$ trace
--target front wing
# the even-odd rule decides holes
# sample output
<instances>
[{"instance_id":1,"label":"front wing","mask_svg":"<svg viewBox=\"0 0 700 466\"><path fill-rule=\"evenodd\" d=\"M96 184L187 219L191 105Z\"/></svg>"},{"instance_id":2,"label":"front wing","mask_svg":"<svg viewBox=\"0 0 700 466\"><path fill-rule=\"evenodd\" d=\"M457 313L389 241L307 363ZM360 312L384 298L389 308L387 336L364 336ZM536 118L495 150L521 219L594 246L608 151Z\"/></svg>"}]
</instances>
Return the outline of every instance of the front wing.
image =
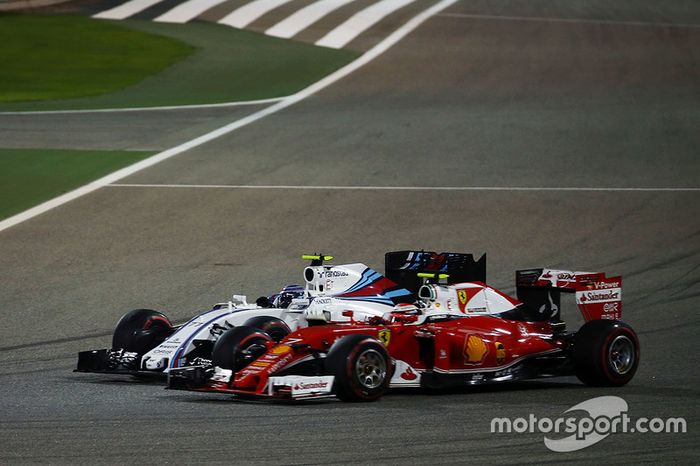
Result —
<instances>
[{"instance_id":1,"label":"front wing","mask_svg":"<svg viewBox=\"0 0 700 466\"><path fill-rule=\"evenodd\" d=\"M254 398L288 400L297 400L316 399L333 397L334 376L303 376L295 375L270 377L264 391L241 390L229 387L233 374L231 370L198 366L190 366L179 368L172 368L168 374L168 389L208 392L215 392L232 394L244 398Z\"/></svg>"},{"instance_id":2,"label":"front wing","mask_svg":"<svg viewBox=\"0 0 700 466\"><path fill-rule=\"evenodd\" d=\"M136 353L128 352L121 350L99 349L79 352L77 368L73 372L84 372L97 373L118 374L142 376L161 378L165 377L166 373L159 371L147 371L139 370L139 364L140 356Z\"/></svg>"}]
</instances>

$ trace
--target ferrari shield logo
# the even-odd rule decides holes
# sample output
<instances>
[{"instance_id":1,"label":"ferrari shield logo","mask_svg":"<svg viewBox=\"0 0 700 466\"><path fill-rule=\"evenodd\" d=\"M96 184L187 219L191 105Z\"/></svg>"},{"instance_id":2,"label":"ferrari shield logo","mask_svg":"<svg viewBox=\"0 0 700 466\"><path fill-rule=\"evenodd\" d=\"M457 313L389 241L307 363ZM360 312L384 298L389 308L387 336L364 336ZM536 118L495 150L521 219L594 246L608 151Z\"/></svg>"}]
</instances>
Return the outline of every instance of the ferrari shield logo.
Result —
<instances>
[{"instance_id":1,"label":"ferrari shield logo","mask_svg":"<svg viewBox=\"0 0 700 466\"><path fill-rule=\"evenodd\" d=\"M391 332L387 329L379 330L378 337L383 344L388 347L390 342Z\"/></svg>"},{"instance_id":2,"label":"ferrari shield logo","mask_svg":"<svg viewBox=\"0 0 700 466\"><path fill-rule=\"evenodd\" d=\"M463 305L465 305L467 302L467 297L468 299L467 293L465 290L461 289L462 290L458 290L457 294L459 299L459 302Z\"/></svg>"},{"instance_id":3,"label":"ferrari shield logo","mask_svg":"<svg viewBox=\"0 0 700 466\"><path fill-rule=\"evenodd\" d=\"M505 361L506 353L505 347L502 343L498 342L495 342L496 352L496 360L497 364L501 364Z\"/></svg>"}]
</instances>

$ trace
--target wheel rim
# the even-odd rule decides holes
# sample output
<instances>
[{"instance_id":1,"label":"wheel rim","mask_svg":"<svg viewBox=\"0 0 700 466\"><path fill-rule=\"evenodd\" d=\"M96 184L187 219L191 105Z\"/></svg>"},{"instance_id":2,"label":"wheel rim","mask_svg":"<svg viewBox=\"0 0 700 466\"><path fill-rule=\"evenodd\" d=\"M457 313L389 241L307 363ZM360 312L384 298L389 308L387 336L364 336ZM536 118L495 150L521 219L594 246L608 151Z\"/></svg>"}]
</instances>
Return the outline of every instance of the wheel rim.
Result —
<instances>
[{"instance_id":1,"label":"wheel rim","mask_svg":"<svg viewBox=\"0 0 700 466\"><path fill-rule=\"evenodd\" d=\"M235 353L235 357L234 357L236 368L238 369L246 366L259 357L267 350L264 339L260 338L261 339L254 339L244 346L240 347L234 349Z\"/></svg>"},{"instance_id":2,"label":"wheel rim","mask_svg":"<svg viewBox=\"0 0 700 466\"><path fill-rule=\"evenodd\" d=\"M386 362L384 357L377 351L373 349L367 349L360 354L355 363L355 372L361 385L368 389L374 389L380 387L383 383L386 377Z\"/></svg>"},{"instance_id":3,"label":"wheel rim","mask_svg":"<svg viewBox=\"0 0 700 466\"><path fill-rule=\"evenodd\" d=\"M630 338L624 335L620 335L613 340L608 352L608 359L611 367L617 374L622 375L626 374L633 366L635 358L635 349L634 344Z\"/></svg>"}]
</instances>

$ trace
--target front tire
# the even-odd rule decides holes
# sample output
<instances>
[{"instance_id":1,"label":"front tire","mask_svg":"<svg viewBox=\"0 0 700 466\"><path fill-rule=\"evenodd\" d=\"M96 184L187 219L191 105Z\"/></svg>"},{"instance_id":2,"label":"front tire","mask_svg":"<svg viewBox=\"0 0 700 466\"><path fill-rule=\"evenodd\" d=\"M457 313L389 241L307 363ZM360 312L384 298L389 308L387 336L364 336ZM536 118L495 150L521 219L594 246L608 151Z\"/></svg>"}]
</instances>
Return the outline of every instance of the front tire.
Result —
<instances>
[{"instance_id":1,"label":"front tire","mask_svg":"<svg viewBox=\"0 0 700 466\"><path fill-rule=\"evenodd\" d=\"M390 358L384 345L377 339L368 335L351 335L342 338L335 343L328 352L325 362L326 372L330 375L335 376L334 391L340 400L353 402L366 401L374 401L380 398L388 388L390 377Z\"/></svg>"},{"instance_id":2,"label":"front tire","mask_svg":"<svg viewBox=\"0 0 700 466\"><path fill-rule=\"evenodd\" d=\"M267 351L268 346L275 343L271 336L261 330L247 326L238 326L227 331L215 342L212 352L212 364L223 369L229 369L238 372Z\"/></svg>"},{"instance_id":3,"label":"front tire","mask_svg":"<svg viewBox=\"0 0 700 466\"><path fill-rule=\"evenodd\" d=\"M574 338L573 360L576 375L585 384L595 386L623 386L633 378L638 366L640 353L638 337L632 328L624 322L613 320L593 320L583 325Z\"/></svg>"},{"instance_id":4,"label":"front tire","mask_svg":"<svg viewBox=\"0 0 700 466\"><path fill-rule=\"evenodd\" d=\"M287 324L282 320L278 318L269 316L256 316L245 321L244 325L247 326L259 329L269 335L275 342L279 342L287 336L291 331Z\"/></svg>"},{"instance_id":5,"label":"front tire","mask_svg":"<svg viewBox=\"0 0 700 466\"><path fill-rule=\"evenodd\" d=\"M144 354L157 346L173 333L173 326L167 317L162 313L148 309L137 309L131 311L123 316L118 322L113 335L112 349L122 349L129 352L135 352L139 354Z\"/></svg>"}]
</instances>

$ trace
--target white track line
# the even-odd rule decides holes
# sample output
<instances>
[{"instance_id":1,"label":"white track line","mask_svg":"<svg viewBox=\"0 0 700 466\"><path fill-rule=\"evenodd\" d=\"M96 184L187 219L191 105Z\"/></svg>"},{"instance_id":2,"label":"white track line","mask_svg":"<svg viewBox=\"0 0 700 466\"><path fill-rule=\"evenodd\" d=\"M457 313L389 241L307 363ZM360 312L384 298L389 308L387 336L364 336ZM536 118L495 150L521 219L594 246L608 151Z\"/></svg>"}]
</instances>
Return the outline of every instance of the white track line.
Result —
<instances>
[{"instance_id":1,"label":"white track line","mask_svg":"<svg viewBox=\"0 0 700 466\"><path fill-rule=\"evenodd\" d=\"M195 18L209 9L228 0L189 0L178 5L161 15L152 20L156 22L175 23L185 23Z\"/></svg>"},{"instance_id":2,"label":"white track line","mask_svg":"<svg viewBox=\"0 0 700 466\"><path fill-rule=\"evenodd\" d=\"M346 21L328 33L314 44L316 45L339 49L343 47L363 32L393 12L411 3L416 0L381 0L381 1L366 8L360 11L351 17Z\"/></svg>"},{"instance_id":3,"label":"white track line","mask_svg":"<svg viewBox=\"0 0 700 466\"><path fill-rule=\"evenodd\" d=\"M663 22L659 23L653 22L616 20L573 18L547 17L523 16L507 16L495 15L473 14L451 13L443 13L438 16L447 17L471 19L501 20L510 21L523 21L546 22L569 23L592 24L649 27L678 28L700 28L700 24L674 23Z\"/></svg>"},{"instance_id":4,"label":"white track line","mask_svg":"<svg viewBox=\"0 0 700 466\"><path fill-rule=\"evenodd\" d=\"M301 9L284 19L265 31L267 35L283 38L290 38L294 36L333 11L355 0L320 0L309 5Z\"/></svg>"},{"instance_id":5,"label":"white track line","mask_svg":"<svg viewBox=\"0 0 700 466\"><path fill-rule=\"evenodd\" d=\"M281 190L369 190L402 191L554 191L558 192L563 191L579 192L583 191L598 192L700 192L700 187L676 188L671 187L647 188L636 187L628 188L582 187L521 187L477 186L471 187L449 186L325 186L303 185L213 185L191 184L147 184L113 183L107 187L138 188L183 188L222 189L258 189Z\"/></svg>"},{"instance_id":6,"label":"white track line","mask_svg":"<svg viewBox=\"0 0 700 466\"><path fill-rule=\"evenodd\" d=\"M459 0L443 0L418 14L357 59L297 93L284 99L279 102L194 139L154 155L90 183L4 220L0 221L0 231L4 230L117 181L149 167L220 137L288 107L313 95L349 75L381 55L424 22L441 11L457 2Z\"/></svg>"},{"instance_id":7,"label":"white track line","mask_svg":"<svg viewBox=\"0 0 700 466\"><path fill-rule=\"evenodd\" d=\"M125 19L163 1L164 0L131 0L115 7L93 15L93 18L103 19L118 20Z\"/></svg>"},{"instance_id":8,"label":"white track line","mask_svg":"<svg viewBox=\"0 0 700 466\"><path fill-rule=\"evenodd\" d=\"M218 21L218 23L237 28L244 28L254 21L268 12L291 1L292 0L253 0L253 1L240 7Z\"/></svg>"},{"instance_id":9,"label":"white track line","mask_svg":"<svg viewBox=\"0 0 700 466\"><path fill-rule=\"evenodd\" d=\"M95 109L65 110L29 111L22 111L0 112L0 116L7 115L32 115L55 114L70 114L93 113L108 113L131 112L152 111L197 109L220 108L243 106L261 105L271 103L275 103L290 97L288 96L283 97L245 101L209 104L200 104L173 106L149 107L117 108Z\"/></svg>"}]
</instances>

